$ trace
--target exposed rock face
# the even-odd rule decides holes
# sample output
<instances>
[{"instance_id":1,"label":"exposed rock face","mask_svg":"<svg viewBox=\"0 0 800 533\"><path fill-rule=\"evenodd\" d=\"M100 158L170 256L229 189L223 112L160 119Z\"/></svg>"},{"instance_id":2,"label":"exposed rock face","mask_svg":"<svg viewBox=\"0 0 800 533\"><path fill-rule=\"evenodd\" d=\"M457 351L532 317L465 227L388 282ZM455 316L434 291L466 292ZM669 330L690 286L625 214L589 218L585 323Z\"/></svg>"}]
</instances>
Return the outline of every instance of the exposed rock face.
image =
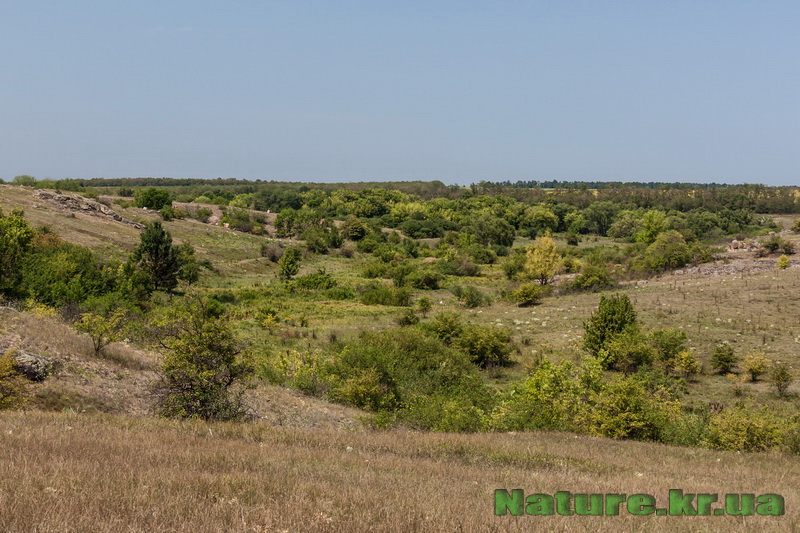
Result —
<instances>
[{"instance_id":1,"label":"exposed rock face","mask_svg":"<svg viewBox=\"0 0 800 533\"><path fill-rule=\"evenodd\" d=\"M141 224L125 219L107 206L98 202L78 196L58 194L42 190L36 190L33 194L36 198L52 202L67 210L84 212L91 215L109 217L116 221L129 225L138 229L144 229Z\"/></svg>"},{"instance_id":2,"label":"exposed rock face","mask_svg":"<svg viewBox=\"0 0 800 533\"><path fill-rule=\"evenodd\" d=\"M17 369L29 379L37 382L45 380L48 376L58 371L61 366L60 362L50 358L28 352L17 350L13 357L16 363Z\"/></svg>"}]
</instances>

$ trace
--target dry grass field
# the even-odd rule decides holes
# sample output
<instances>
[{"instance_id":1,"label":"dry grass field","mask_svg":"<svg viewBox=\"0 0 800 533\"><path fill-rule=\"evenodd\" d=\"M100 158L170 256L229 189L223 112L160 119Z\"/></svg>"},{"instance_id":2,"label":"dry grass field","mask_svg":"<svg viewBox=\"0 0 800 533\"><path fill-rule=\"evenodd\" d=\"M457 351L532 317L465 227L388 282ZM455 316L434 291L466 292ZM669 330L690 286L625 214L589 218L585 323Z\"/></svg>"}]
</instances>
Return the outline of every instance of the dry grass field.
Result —
<instances>
[{"instance_id":1,"label":"dry grass field","mask_svg":"<svg viewBox=\"0 0 800 533\"><path fill-rule=\"evenodd\" d=\"M615 531L795 531L800 527L799 458L780 454L741 454L600 439L557 433L455 435L402 432L359 432L324 429L298 429L253 425L185 423L95 415L7 412L0 415L0 527L5 532L180 532L292 532ZM634 516L578 517L494 516L494 489L524 488L527 493L584 492L650 494L663 501L671 488L710 493L778 493L786 497L786 515L779 517L684 517Z\"/></svg>"}]
</instances>

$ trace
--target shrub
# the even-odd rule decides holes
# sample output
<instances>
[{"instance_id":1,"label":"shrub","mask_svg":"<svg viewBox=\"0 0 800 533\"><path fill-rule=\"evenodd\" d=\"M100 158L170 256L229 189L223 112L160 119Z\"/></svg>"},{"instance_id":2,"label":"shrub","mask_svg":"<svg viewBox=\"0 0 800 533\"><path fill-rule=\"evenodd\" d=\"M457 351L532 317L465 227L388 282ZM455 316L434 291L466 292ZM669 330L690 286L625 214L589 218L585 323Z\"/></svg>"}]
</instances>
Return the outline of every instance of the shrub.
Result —
<instances>
[{"instance_id":1,"label":"shrub","mask_svg":"<svg viewBox=\"0 0 800 533\"><path fill-rule=\"evenodd\" d=\"M79 331L88 334L92 341L95 356L99 356L105 347L120 338L120 331L125 314L124 310L118 309L106 316L99 315L92 313L86 313L82 314L80 320L75 324L75 328Z\"/></svg>"},{"instance_id":2,"label":"shrub","mask_svg":"<svg viewBox=\"0 0 800 533\"><path fill-rule=\"evenodd\" d=\"M302 254L299 248L293 246L286 249L278 261L279 271L279 277L284 280L290 280L299 272L300 266L300 259Z\"/></svg>"},{"instance_id":3,"label":"shrub","mask_svg":"<svg viewBox=\"0 0 800 533\"><path fill-rule=\"evenodd\" d=\"M416 301L417 308L423 317L427 317L427 313L431 310L432 306L432 302L430 298L426 297L421 297Z\"/></svg>"},{"instance_id":4,"label":"shrub","mask_svg":"<svg viewBox=\"0 0 800 533\"><path fill-rule=\"evenodd\" d=\"M750 452L763 451L779 445L781 441L781 434L778 427L765 410L755 411L742 407L728 408L711 417L709 432L706 443L711 449L734 450Z\"/></svg>"},{"instance_id":5,"label":"shrub","mask_svg":"<svg viewBox=\"0 0 800 533\"><path fill-rule=\"evenodd\" d=\"M213 213L209 208L204 207L200 207L193 211L190 216L201 222L206 223L210 220L209 219Z\"/></svg>"},{"instance_id":6,"label":"shrub","mask_svg":"<svg viewBox=\"0 0 800 533\"><path fill-rule=\"evenodd\" d=\"M691 351L687 350L683 350L676 355L675 357L670 359L669 368L687 379L701 372L701 367L700 363Z\"/></svg>"},{"instance_id":7,"label":"shrub","mask_svg":"<svg viewBox=\"0 0 800 533\"><path fill-rule=\"evenodd\" d=\"M298 288L312 290L321 290L330 289L336 286L337 284L336 280L321 267L316 273L304 275L293 281L294 285Z\"/></svg>"},{"instance_id":8,"label":"shrub","mask_svg":"<svg viewBox=\"0 0 800 533\"><path fill-rule=\"evenodd\" d=\"M439 273L429 269L423 270L416 270L410 273L407 278L407 282L414 288L424 290L438 290L442 277Z\"/></svg>"},{"instance_id":9,"label":"shrub","mask_svg":"<svg viewBox=\"0 0 800 533\"><path fill-rule=\"evenodd\" d=\"M794 378L790 368L786 363L778 362L773 364L770 373L770 379L774 386L778 395L781 397L785 397L789 387L793 382Z\"/></svg>"},{"instance_id":10,"label":"shrub","mask_svg":"<svg viewBox=\"0 0 800 533\"><path fill-rule=\"evenodd\" d=\"M768 359L761 354L751 353L744 358L743 365L744 371L750 375L751 382L756 382L760 376L767 372L770 363Z\"/></svg>"},{"instance_id":11,"label":"shrub","mask_svg":"<svg viewBox=\"0 0 800 533\"><path fill-rule=\"evenodd\" d=\"M509 356L512 350L511 341L511 332L506 328L476 325L472 324L464 327L455 344L462 350L469 355L472 362L484 367L495 365L502 366L509 364Z\"/></svg>"},{"instance_id":12,"label":"shrub","mask_svg":"<svg viewBox=\"0 0 800 533\"><path fill-rule=\"evenodd\" d=\"M325 291L325 297L331 300L351 300L355 298L355 292L349 287L337 286L332 288Z\"/></svg>"},{"instance_id":13,"label":"shrub","mask_svg":"<svg viewBox=\"0 0 800 533\"><path fill-rule=\"evenodd\" d=\"M488 422L485 410L475 404L474 400L466 396L453 397L448 395L426 396L417 395L407 404L402 413L402 419L416 429L446 432L478 432L486 429Z\"/></svg>"},{"instance_id":14,"label":"shrub","mask_svg":"<svg viewBox=\"0 0 800 533\"><path fill-rule=\"evenodd\" d=\"M566 241L567 245L572 246L578 246L580 242L580 238L578 234L573 232L569 232L566 237Z\"/></svg>"},{"instance_id":15,"label":"shrub","mask_svg":"<svg viewBox=\"0 0 800 533\"><path fill-rule=\"evenodd\" d=\"M91 250L77 245L61 242L55 239L45 244L40 237L38 245L29 252L22 265L22 290L39 303L55 307L59 307L69 304L80 304L88 298L100 296L114 290L118 280L116 271L102 264Z\"/></svg>"},{"instance_id":16,"label":"shrub","mask_svg":"<svg viewBox=\"0 0 800 533\"><path fill-rule=\"evenodd\" d=\"M35 234L25 221L22 210L12 210L9 215L4 215L0 209L0 292L9 292L16 288L23 272L19 267L31 245Z\"/></svg>"},{"instance_id":17,"label":"shrub","mask_svg":"<svg viewBox=\"0 0 800 533\"><path fill-rule=\"evenodd\" d=\"M666 363L671 361L686 349L687 336L685 332L676 328L666 328L664 329L657 329L652 331L649 336L649 340L655 348L658 359Z\"/></svg>"},{"instance_id":18,"label":"shrub","mask_svg":"<svg viewBox=\"0 0 800 533\"><path fill-rule=\"evenodd\" d=\"M476 276L480 274L480 268L467 258L461 257L462 258L450 259L442 259L437 262L436 266L442 274L446 275L461 276Z\"/></svg>"},{"instance_id":19,"label":"shrub","mask_svg":"<svg viewBox=\"0 0 800 533\"><path fill-rule=\"evenodd\" d=\"M130 197L134 196L134 192L132 188L127 187L123 187L119 189L118 190L117 195L123 197Z\"/></svg>"},{"instance_id":20,"label":"shrub","mask_svg":"<svg viewBox=\"0 0 800 533\"><path fill-rule=\"evenodd\" d=\"M668 398L653 394L644 387L641 382L632 377L615 379L602 389L587 414L590 433L616 439L632 439L650 441L662 441L664 428L680 413L677 404Z\"/></svg>"},{"instance_id":21,"label":"shrub","mask_svg":"<svg viewBox=\"0 0 800 533\"><path fill-rule=\"evenodd\" d=\"M316 228L305 231L300 238L306 241L306 246L310 253L327 254L328 250L328 243L326 238L326 234L323 230Z\"/></svg>"},{"instance_id":22,"label":"shrub","mask_svg":"<svg viewBox=\"0 0 800 533\"><path fill-rule=\"evenodd\" d=\"M678 232L674 230L668 230L659 234L653 243L647 247L643 255L643 262L647 269L654 272L682 267L690 262L695 258L692 249L686 242L685 238Z\"/></svg>"},{"instance_id":23,"label":"shrub","mask_svg":"<svg viewBox=\"0 0 800 533\"><path fill-rule=\"evenodd\" d=\"M161 208L159 212L161 216L163 221L172 221L175 216L175 212L171 205L166 205Z\"/></svg>"},{"instance_id":24,"label":"shrub","mask_svg":"<svg viewBox=\"0 0 800 533\"><path fill-rule=\"evenodd\" d=\"M453 287L452 292L465 307L469 308L473 308L490 304L490 298L471 285L463 287L457 285Z\"/></svg>"},{"instance_id":25,"label":"shrub","mask_svg":"<svg viewBox=\"0 0 800 533\"><path fill-rule=\"evenodd\" d=\"M581 291L597 291L615 287L617 283L606 265L600 262L590 262L585 263L580 274L573 279L569 286L570 289Z\"/></svg>"},{"instance_id":26,"label":"shrub","mask_svg":"<svg viewBox=\"0 0 800 533\"><path fill-rule=\"evenodd\" d=\"M246 414L243 397L254 371L252 361L245 355L241 354L228 320L218 315L213 306L209 306L207 301L191 296L170 312L171 317L156 321L159 341L166 351L160 379L156 387L159 397L157 409L161 415L172 418L199 418L205 420L241 420Z\"/></svg>"},{"instance_id":27,"label":"shrub","mask_svg":"<svg viewBox=\"0 0 800 533\"><path fill-rule=\"evenodd\" d=\"M627 295L619 294L610 296L601 296L598 308L584 324L585 331L583 345L595 358L611 339L629 328L636 327L637 323L636 313Z\"/></svg>"},{"instance_id":28,"label":"shrub","mask_svg":"<svg viewBox=\"0 0 800 533\"><path fill-rule=\"evenodd\" d=\"M399 326L408 326L417 324L419 321L419 319L412 308L408 308L400 312L395 321Z\"/></svg>"},{"instance_id":29,"label":"shrub","mask_svg":"<svg viewBox=\"0 0 800 533\"><path fill-rule=\"evenodd\" d=\"M479 406L485 401L487 392L476 369L469 361L466 355L443 345L439 339L429 336L417 328L407 327L375 333L364 333L357 339L343 346L333 360L327 373L336 379L327 381L332 384L331 397L341 399L345 388L341 384L351 382L356 377L368 391L379 391L379 394L367 394L369 402L362 402L363 406L397 411L400 417L408 416L413 418L414 406L418 398L464 398L463 406ZM430 423L420 423L420 427L430 430ZM368 378L363 378L366 372L374 375Z\"/></svg>"},{"instance_id":30,"label":"shrub","mask_svg":"<svg viewBox=\"0 0 800 533\"><path fill-rule=\"evenodd\" d=\"M27 398L27 383L25 378L17 369L14 357L15 353L13 350L7 350L0 358L0 410L13 409L17 409L25 405Z\"/></svg>"},{"instance_id":31,"label":"shrub","mask_svg":"<svg viewBox=\"0 0 800 533\"><path fill-rule=\"evenodd\" d=\"M510 294L510 298L521 307L537 305L541 302L542 298L551 293L551 287L547 285L543 285L533 282L529 282L522 284Z\"/></svg>"},{"instance_id":32,"label":"shrub","mask_svg":"<svg viewBox=\"0 0 800 533\"><path fill-rule=\"evenodd\" d=\"M723 342L717 344L711 358L710 363L712 367L720 374L727 374L731 372L736 365L738 358L735 354L732 346L727 342Z\"/></svg>"},{"instance_id":33,"label":"shrub","mask_svg":"<svg viewBox=\"0 0 800 533\"><path fill-rule=\"evenodd\" d=\"M577 370L568 360L556 365L545 358L538 362L524 381L514 386L496 406L492 416L492 425L494 429L502 431L522 431L542 429L568 431L583 429L581 419L588 399L592 398L600 390L602 371L596 359L588 358Z\"/></svg>"},{"instance_id":34,"label":"shrub","mask_svg":"<svg viewBox=\"0 0 800 533\"><path fill-rule=\"evenodd\" d=\"M515 278L519 272L520 272L524 269L526 257L523 249L518 248L512 250L512 252L501 265L506 277L510 280Z\"/></svg>"},{"instance_id":35,"label":"shrub","mask_svg":"<svg viewBox=\"0 0 800 533\"><path fill-rule=\"evenodd\" d=\"M279 243L273 242L261 243L261 256L266 258L273 262L277 262L282 256L284 252L283 247Z\"/></svg>"},{"instance_id":36,"label":"shrub","mask_svg":"<svg viewBox=\"0 0 800 533\"><path fill-rule=\"evenodd\" d=\"M167 205L171 205L172 201L170 193L167 191L151 187L146 189L142 189L135 192L134 197L136 207L145 208L158 211Z\"/></svg>"},{"instance_id":37,"label":"shrub","mask_svg":"<svg viewBox=\"0 0 800 533\"><path fill-rule=\"evenodd\" d=\"M787 255L783 254L778 258L777 265L778 269L782 270L787 269L790 265L790 261Z\"/></svg>"},{"instance_id":38,"label":"shrub","mask_svg":"<svg viewBox=\"0 0 800 533\"><path fill-rule=\"evenodd\" d=\"M437 314L430 323L424 325L424 328L432 333L440 339L446 344L451 344L455 338L461 335L464 327L459 314L454 312L443 312Z\"/></svg>"},{"instance_id":39,"label":"shrub","mask_svg":"<svg viewBox=\"0 0 800 533\"><path fill-rule=\"evenodd\" d=\"M651 364L653 357L653 350L642 333L636 328L629 328L620 333L611 337L600 352L599 357L604 367L621 371L627 374L633 373L642 366Z\"/></svg>"},{"instance_id":40,"label":"shrub","mask_svg":"<svg viewBox=\"0 0 800 533\"><path fill-rule=\"evenodd\" d=\"M388 287L375 282L363 288L360 297L361 302L366 305L375 305L398 306L405 307L410 305L410 300L411 292L408 288L402 287Z\"/></svg>"}]
</instances>

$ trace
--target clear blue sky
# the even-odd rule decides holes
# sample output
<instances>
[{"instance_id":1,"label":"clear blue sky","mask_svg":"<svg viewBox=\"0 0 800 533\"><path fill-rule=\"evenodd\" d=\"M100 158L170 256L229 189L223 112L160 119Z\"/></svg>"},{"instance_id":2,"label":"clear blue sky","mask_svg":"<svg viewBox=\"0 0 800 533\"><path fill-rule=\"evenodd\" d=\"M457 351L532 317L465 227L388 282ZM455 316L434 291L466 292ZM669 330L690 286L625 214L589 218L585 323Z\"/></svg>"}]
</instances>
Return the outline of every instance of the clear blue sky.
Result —
<instances>
[{"instance_id":1,"label":"clear blue sky","mask_svg":"<svg viewBox=\"0 0 800 533\"><path fill-rule=\"evenodd\" d=\"M752 1L507 2L433 1L354 2L252 1L74 1L0 0L0 178L26 173L42 178L150 176L334 181L435 179L464 184L480 180L529 179L739 182L800 185L800 2Z\"/></svg>"}]
</instances>

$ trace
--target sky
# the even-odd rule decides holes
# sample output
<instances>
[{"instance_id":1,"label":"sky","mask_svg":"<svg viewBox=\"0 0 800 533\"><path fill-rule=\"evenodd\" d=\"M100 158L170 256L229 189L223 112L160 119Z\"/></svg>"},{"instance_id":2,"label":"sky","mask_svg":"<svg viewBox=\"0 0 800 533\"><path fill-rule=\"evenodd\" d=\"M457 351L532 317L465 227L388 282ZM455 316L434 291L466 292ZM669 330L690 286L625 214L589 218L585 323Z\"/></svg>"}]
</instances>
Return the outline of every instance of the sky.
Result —
<instances>
[{"instance_id":1,"label":"sky","mask_svg":"<svg viewBox=\"0 0 800 533\"><path fill-rule=\"evenodd\" d=\"M667 181L800 185L800 1L545 1L533 2L413 1L161 1L0 0L0 179L26 173L40 178L155 177L325 181L439 180L451 184L506 180Z\"/></svg>"}]
</instances>

